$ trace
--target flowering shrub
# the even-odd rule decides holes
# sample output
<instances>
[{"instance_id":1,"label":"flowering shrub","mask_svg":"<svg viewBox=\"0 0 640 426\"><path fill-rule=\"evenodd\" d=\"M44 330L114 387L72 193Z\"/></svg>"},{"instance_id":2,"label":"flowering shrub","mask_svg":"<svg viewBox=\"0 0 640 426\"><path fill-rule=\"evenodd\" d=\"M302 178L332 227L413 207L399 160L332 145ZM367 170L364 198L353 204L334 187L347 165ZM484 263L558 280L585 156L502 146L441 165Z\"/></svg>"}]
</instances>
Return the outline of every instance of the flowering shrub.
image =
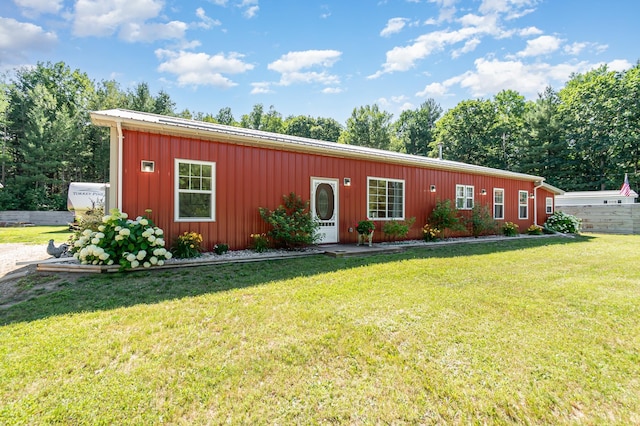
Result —
<instances>
[{"instance_id":1,"label":"flowering shrub","mask_svg":"<svg viewBox=\"0 0 640 426\"><path fill-rule=\"evenodd\" d=\"M213 250L217 255L221 255L225 253L229 250L229 246L226 244L220 243L215 245L214 244Z\"/></svg>"},{"instance_id":2,"label":"flowering shrub","mask_svg":"<svg viewBox=\"0 0 640 426\"><path fill-rule=\"evenodd\" d=\"M544 228L555 232L566 233L572 233L576 234L580 232L582 223L581 219L569 214L559 211L550 216L544 224Z\"/></svg>"},{"instance_id":3,"label":"flowering shrub","mask_svg":"<svg viewBox=\"0 0 640 426\"><path fill-rule=\"evenodd\" d=\"M426 242L430 242L435 241L439 238L440 233L439 229L428 224L425 224L422 230L423 232L423 237Z\"/></svg>"},{"instance_id":4,"label":"flowering shrub","mask_svg":"<svg viewBox=\"0 0 640 426\"><path fill-rule=\"evenodd\" d=\"M102 224L98 226L96 231L89 228L83 230L74 235L70 251L82 264L103 265L110 265L119 264L122 269L134 269L140 266L148 268L153 265L163 265L166 260L171 258L172 254L164 248L163 230L155 226L149 218L138 216L135 221L128 219L128 215L114 208L110 214L102 217Z\"/></svg>"},{"instance_id":5,"label":"flowering shrub","mask_svg":"<svg viewBox=\"0 0 640 426\"><path fill-rule=\"evenodd\" d=\"M519 227L517 224L510 222L505 222L502 227L502 231L503 235L511 237L516 236L518 235L519 231Z\"/></svg>"},{"instance_id":6,"label":"flowering shrub","mask_svg":"<svg viewBox=\"0 0 640 426\"><path fill-rule=\"evenodd\" d=\"M538 225L533 224L526 230L527 234L532 235L541 235L543 231L542 227L538 226Z\"/></svg>"},{"instance_id":7,"label":"flowering shrub","mask_svg":"<svg viewBox=\"0 0 640 426\"><path fill-rule=\"evenodd\" d=\"M251 242L250 246L253 250L259 253L266 251L269 247L269 240L266 234L262 232L262 234L250 234Z\"/></svg>"},{"instance_id":8,"label":"flowering shrub","mask_svg":"<svg viewBox=\"0 0 640 426\"><path fill-rule=\"evenodd\" d=\"M173 254L178 258L193 258L201 255L201 245L203 238L201 234L194 232L189 232L185 231L183 234L177 237L172 247Z\"/></svg>"}]
</instances>

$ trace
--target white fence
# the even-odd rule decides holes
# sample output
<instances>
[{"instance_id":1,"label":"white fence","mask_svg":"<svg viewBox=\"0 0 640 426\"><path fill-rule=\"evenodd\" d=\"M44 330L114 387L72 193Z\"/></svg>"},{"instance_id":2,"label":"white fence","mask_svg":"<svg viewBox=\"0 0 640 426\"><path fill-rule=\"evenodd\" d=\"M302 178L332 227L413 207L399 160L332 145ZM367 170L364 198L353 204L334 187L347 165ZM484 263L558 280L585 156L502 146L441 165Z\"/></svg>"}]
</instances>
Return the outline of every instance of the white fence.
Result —
<instances>
[{"instance_id":1,"label":"white fence","mask_svg":"<svg viewBox=\"0 0 640 426\"><path fill-rule=\"evenodd\" d=\"M564 212L578 217L582 219L582 231L587 232L621 234L640 234L640 204L617 204L615 205L596 205L574 206L556 206L556 210Z\"/></svg>"},{"instance_id":2,"label":"white fence","mask_svg":"<svg viewBox=\"0 0 640 426\"><path fill-rule=\"evenodd\" d=\"M73 212L65 211L0 211L0 225L8 225L26 223L37 225L66 225L74 221L74 216Z\"/></svg>"}]
</instances>

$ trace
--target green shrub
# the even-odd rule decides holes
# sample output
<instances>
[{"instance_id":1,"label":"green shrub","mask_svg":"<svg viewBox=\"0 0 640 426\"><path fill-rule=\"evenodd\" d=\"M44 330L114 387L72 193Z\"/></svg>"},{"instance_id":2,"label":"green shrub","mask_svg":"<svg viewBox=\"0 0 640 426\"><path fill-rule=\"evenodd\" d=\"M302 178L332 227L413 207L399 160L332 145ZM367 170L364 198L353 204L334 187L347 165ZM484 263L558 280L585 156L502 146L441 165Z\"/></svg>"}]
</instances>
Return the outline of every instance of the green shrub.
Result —
<instances>
[{"instance_id":1,"label":"green shrub","mask_svg":"<svg viewBox=\"0 0 640 426\"><path fill-rule=\"evenodd\" d=\"M441 231L444 239L446 236L446 230L450 230L455 231L464 229L462 222L457 210L454 208L451 200L442 200L437 202L435 207L430 214L427 222Z\"/></svg>"},{"instance_id":2,"label":"green shrub","mask_svg":"<svg viewBox=\"0 0 640 426\"><path fill-rule=\"evenodd\" d=\"M202 251L201 244L203 240L202 235L198 233L185 231L182 235L178 236L174 242L172 249L173 254L178 258L194 258L200 256Z\"/></svg>"},{"instance_id":3,"label":"green shrub","mask_svg":"<svg viewBox=\"0 0 640 426\"><path fill-rule=\"evenodd\" d=\"M104 208L102 207L98 207L93 209L86 212L85 214L76 216L78 217L77 223L72 224L72 228L80 233L86 229L89 229L93 231L98 231L99 226L103 225L102 219L105 215Z\"/></svg>"},{"instance_id":4,"label":"green shrub","mask_svg":"<svg viewBox=\"0 0 640 426\"><path fill-rule=\"evenodd\" d=\"M229 248L228 244L220 243L215 245L214 244L213 250L217 255L221 255L227 252L228 252Z\"/></svg>"},{"instance_id":5,"label":"green shrub","mask_svg":"<svg viewBox=\"0 0 640 426\"><path fill-rule=\"evenodd\" d=\"M578 234L581 230L582 220L573 215L558 211L548 218L544 225L545 229L555 232L566 233Z\"/></svg>"},{"instance_id":6,"label":"green shrub","mask_svg":"<svg viewBox=\"0 0 640 426\"><path fill-rule=\"evenodd\" d=\"M303 202L301 198L292 192L288 195L283 196L283 204L272 211L266 208L259 208L260 215L272 228L268 233L277 246L287 249L293 249L312 244L318 241L319 236L317 232L320 225L313 219L309 210L309 201Z\"/></svg>"},{"instance_id":7,"label":"green shrub","mask_svg":"<svg viewBox=\"0 0 640 426\"><path fill-rule=\"evenodd\" d=\"M155 265L163 265L164 261L171 258L172 254L164 248L165 242L163 238L164 233L162 229L155 227L151 219L139 216L134 220L129 220L127 214L116 209L112 209L110 215L102 217L102 224L95 230L87 228L75 234L72 238L70 251L82 264L103 265L112 265L119 264L122 269L134 269L140 266L147 267Z\"/></svg>"},{"instance_id":8,"label":"green shrub","mask_svg":"<svg viewBox=\"0 0 640 426\"><path fill-rule=\"evenodd\" d=\"M402 221L390 220L392 221L385 222L382 228L383 232L388 235L393 239L398 239L406 237L410 229L415 222L416 218L412 216L412 218Z\"/></svg>"},{"instance_id":9,"label":"green shrub","mask_svg":"<svg viewBox=\"0 0 640 426\"><path fill-rule=\"evenodd\" d=\"M360 234L369 234L373 231L375 230L375 225L373 221L369 220L363 220L358 223L356 227L356 231Z\"/></svg>"},{"instance_id":10,"label":"green shrub","mask_svg":"<svg viewBox=\"0 0 640 426\"><path fill-rule=\"evenodd\" d=\"M472 235L477 238L479 236L485 233L495 233L497 226L497 222L493 218L487 206L475 205L472 210L471 217L466 222Z\"/></svg>"},{"instance_id":11,"label":"green shrub","mask_svg":"<svg viewBox=\"0 0 640 426\"><path fill-rule=\"evenodd\" d=\"M502 226L502 231L503 235L510 237L514 237L518 235L519 233L519 227L517 224L510 222L505 222Z\"/></svg>"}]
</instances>

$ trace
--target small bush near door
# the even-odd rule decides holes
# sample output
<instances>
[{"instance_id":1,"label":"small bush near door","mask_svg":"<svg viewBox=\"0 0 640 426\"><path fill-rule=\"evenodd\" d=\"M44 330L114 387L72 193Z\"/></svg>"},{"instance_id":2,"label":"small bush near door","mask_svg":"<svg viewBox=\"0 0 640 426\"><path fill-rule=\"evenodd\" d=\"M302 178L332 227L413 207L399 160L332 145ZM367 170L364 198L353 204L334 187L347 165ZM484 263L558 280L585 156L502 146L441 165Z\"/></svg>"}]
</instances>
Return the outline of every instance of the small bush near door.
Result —
<instances>
[{"instance_id":1,"label":"small bush near door","mask_svg":"<svg viewBox=\"0 0 640 426\"><path fill-rule=\"evenodd\" d=\"M267 233L277 246L287 249L293 249L312 244L318 241L319 236L317 232L319 227L318 222L313 219L309 208L309 201L304 201L293 192L288 195L283 196L283 205L278 206L274 211L260 207L259 211L261 218L273 228Z\"/></svg>"}]
</instances>

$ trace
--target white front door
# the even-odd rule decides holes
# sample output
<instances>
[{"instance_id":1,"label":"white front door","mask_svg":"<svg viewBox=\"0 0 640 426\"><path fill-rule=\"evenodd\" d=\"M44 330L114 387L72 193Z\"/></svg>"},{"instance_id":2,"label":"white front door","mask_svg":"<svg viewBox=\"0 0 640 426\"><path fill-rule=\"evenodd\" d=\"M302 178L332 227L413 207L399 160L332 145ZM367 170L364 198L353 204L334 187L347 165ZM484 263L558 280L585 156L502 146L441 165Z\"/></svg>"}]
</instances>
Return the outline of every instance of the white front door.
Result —
<instances>
[{"instance_id":1,"label":"white front door","mask_svg":"<svg viewBox=\"0 0 640 426\"><path fill-rule=\"evenodd\" d=\"M310 206L313 218L319 222L320 226L318 233L320 237L318 243L338 243L338 179L312 178L311 183L311 204Z\"/></svg>"}]
</instances>

